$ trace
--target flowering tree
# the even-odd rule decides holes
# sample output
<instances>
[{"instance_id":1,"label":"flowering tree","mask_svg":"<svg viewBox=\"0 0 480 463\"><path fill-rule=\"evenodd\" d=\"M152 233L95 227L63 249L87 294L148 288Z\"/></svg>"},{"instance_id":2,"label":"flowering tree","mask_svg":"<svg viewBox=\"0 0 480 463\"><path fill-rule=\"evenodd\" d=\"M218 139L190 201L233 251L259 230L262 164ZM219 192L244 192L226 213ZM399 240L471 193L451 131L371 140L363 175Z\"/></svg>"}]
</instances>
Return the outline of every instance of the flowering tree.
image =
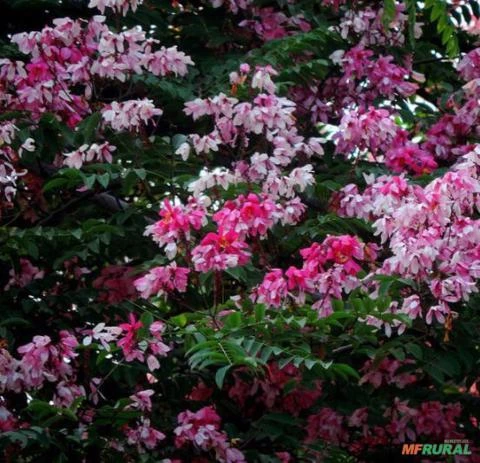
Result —
<instances>
[{"instance_id":1,"label":"flowering tree","mask_svg":"<svg viewBox=\"0 0 480 463\"><path fill-rule=\"evenodd\" d=\"M479 461L480 323L478 285L480 274L480 105L479 7L476 1L292 1L220 0L188 1L114 0L21 2L6 6L0 64L0 275L2 318L0 322L0 448L5 461L128 461L159 462L382 462L400 457L402 443L469 439L471 455L454 457L458 463ZM29 17L32 32L23 32L17 16L28 8L40 14Z\"/></svg>"}]
</instances>

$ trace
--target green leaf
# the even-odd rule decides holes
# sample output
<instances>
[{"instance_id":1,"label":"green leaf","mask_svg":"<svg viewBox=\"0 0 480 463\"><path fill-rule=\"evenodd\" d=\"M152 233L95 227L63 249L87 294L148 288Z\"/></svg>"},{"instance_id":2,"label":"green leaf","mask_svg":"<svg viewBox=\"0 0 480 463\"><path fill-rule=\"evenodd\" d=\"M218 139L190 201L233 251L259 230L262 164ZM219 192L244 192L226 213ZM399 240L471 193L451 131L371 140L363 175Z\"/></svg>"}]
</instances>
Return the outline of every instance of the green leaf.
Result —
<instances>
[{"instance_id":1,"label":"green leaf","mask_svg":"<svg viewBox=\"0 0 480 463\"><path fill-rule=\"evenodd\" d=\"M96 179L100 184L102 186L105 188L107 188L110 181L110 175L108 172L100 175L96 175Z\"/></svg>"},{"instance_id":2,"label":"green leaf","mask_svg":"<svg viewBox=\"0 0 480 463\"><path fill-rule=\"evenodd\" d=\"M415 44L415 34L416 12L416 6L417 0L406 0L407 9L408 15L408 37L411 48L414 48Z\"/></svg>"},{"instance_id":3,"label":"green leaf","mask_svg":"<svg viewBox=\"0 0 480 463\"><path fill-rule=\"evenodd\" d=\"M360 375L358 373L354 368L347 364L339 363L332 365L332 369L335 373L340 374L343 378L348 380L349 377L355 378L356 380L360 380Z\"/></svg>"},{"instance_id":4,"label":"green leaf","mask_svg":"<svg viewBox=\"0 0 480 463\"><path fill-rule=\"evenodd\" d=\"M134 171L138 178L142 179L140 180L145 180L146 178L147 173L145 169L134 169Z\"/></svg>"},{"instance_id":5,"label":"green leaf","mask_svg":"<svg viewBox=\"0 0 480 463\"><path fill-rule=\"evenodd\" d=\"M188 321L187 316L184 314L180 314L176 316L171 318L170 319L169 321L175 325L181 328L185 327Z\"/></svg>"},{"instance_id":6,"label":"green leaf","mask_svg":"<svg viewBox=\"0 0 480 463\"><path fill-rule=\"evenodd\" d=\"M82 138L82 142L79 142L79 144L83 143L84 144L92 144L95 140L96 132L100 125L101 121L101 113L97 112L84 119L77 127L78 135Z\"/></svg>"},{"instance_id":7,"label":"green leaf","mask_svg":"<svg viewBox=\"0 0 480 463\"><path fill-rule=\"evenodd\" d=\"M47 181L43 187L43 191L44 193L54 189L58 189L60 187L67 185L69 182L69 180L65 178L61 177L57 178Z\"/></svg>"},{"instance_id":8,"label":"green leaf","mask_svg":"<svg viewBox=\"0 0 480 463\"><path fill-rule=\"evenodd\" d=\"M87 188L88 189L92 189L96 179L96 175L83 175L83 177L84 183Z\"/></svg>"},{"instance_id":9,"label":"green leaf","mask_svg":"<svg viewBox=\"0 0 480 463\"><path fill-rule=\"evenodd\" d=\"M384 12L383 10L382 22L385 28L388 28L394 18L396 13L396 9L395 0L384 0L383 7Z\"/></svg>"},{"instance_id":10,"label":"green leaf","mask_svg":"<svg viewBox=\"0 0 480 463\"><path fill-rule=\"evenodd\" d=\"M240 312L235 312L233 313L228 315L225 320L224 325L225 329L232 330L237 329L241 326L242 320L242 316Z\"/></svg>"},{"instance_id":11,"label":"green leaf","mask_svg":"<svg viewBox=\"0 0 480 463\"><path fill-rule=\"evenodd\" d=\"M406 343L405 348L406 352L410 353L418 360L422 360L423 358L423 353L422 349L419 345L411 343Z\"/></svg>"},{"instance_id":12,"label":"green leaf","mask_svg":"<svg viewBox=\"0 0 480 463\"><path fill-rule=\"evenodd\" d=\"M227 365L218 369L215 375L215 382L219 389L222 389L223 387L224 382L226 374L232 366L233 365Z\"/></svg>"},{"instance_id":13,"label":"green leaf","mask_svg":"<svg viewBox=\"0 0 480 463\"><path fill-rule=\"evenodd\" d=\"M264 320L265 319L266 309L265 305L261 304L257 304L255 307L255 320L256 322L260 322Z\"/></svg>"}]
</instances>

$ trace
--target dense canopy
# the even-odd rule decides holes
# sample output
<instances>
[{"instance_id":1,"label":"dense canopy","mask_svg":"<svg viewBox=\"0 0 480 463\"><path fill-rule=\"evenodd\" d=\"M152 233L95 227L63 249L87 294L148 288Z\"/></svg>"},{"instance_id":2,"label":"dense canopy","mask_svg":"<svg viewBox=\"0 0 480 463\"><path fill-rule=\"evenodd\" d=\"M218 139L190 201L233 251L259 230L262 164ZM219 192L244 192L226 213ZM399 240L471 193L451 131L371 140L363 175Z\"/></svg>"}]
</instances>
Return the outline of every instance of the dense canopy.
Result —
<instances>
[{"instance_id":1,"label":"dense canopy","mask_svg":"<svg viewBox=\"0 0 480 463\"><path fill-rule=\"evenodd\" d=\"M178 0L0 0L0 456L7 462L147 462L186 463L403 462L402 444L425 444L423 461L439 461L429 446L449 440L463 445L448 461L459 463L480 462L480 215L480 4L475 0Z\"/></svg>"}]
</instances>

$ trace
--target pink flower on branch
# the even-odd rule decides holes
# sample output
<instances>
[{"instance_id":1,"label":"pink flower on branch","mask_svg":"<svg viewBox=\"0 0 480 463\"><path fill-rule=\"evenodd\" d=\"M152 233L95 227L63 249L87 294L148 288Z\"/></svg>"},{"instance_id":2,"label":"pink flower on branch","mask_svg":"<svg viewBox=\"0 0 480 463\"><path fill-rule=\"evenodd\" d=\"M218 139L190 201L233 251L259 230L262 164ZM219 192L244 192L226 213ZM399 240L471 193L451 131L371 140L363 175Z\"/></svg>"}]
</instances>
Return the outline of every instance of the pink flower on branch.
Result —
<instances>
[{"instance_id":1,"label":"pink flower on branch","mask_svg":"<svg viewBox=\"0 0 480 463\"><path fill-rule=\"evenodd\" d=\"M194 248L192 252L192 261L196 271L205 272L212 270L217 271L221 271L226 269L245 265L250 259L251 254L248 249L248 245L240 238L239 234L232 230L226 231L219 229L218 233L208 233L202 240L199 245Z\"/></svg>"}]
</instances>

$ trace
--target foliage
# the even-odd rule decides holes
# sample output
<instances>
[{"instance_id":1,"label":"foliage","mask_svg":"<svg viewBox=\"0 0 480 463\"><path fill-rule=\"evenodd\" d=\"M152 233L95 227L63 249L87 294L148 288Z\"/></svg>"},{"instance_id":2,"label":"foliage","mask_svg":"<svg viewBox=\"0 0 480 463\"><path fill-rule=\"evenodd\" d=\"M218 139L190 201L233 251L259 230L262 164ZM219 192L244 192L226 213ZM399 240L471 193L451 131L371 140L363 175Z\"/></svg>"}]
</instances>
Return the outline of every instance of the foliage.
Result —
<instances>
[{"instance_id":1,"label":"foliage","mask_svg":"<svg viewBox=\"0 0 480 463\"><path fill-rule=\"evenodd\" d=\"M478 143L480 51L475 46L480 14L477 1L215 0L193 1L147 0L14 0L2 3L0 50L0 283L0 450L5 461L89 461L196 462L397 461L403 442L441 442L445 439L469 439L472 455L456 462L478 461L480 316L478 312L480 155Z\"/></svg>"}]
</instances>

